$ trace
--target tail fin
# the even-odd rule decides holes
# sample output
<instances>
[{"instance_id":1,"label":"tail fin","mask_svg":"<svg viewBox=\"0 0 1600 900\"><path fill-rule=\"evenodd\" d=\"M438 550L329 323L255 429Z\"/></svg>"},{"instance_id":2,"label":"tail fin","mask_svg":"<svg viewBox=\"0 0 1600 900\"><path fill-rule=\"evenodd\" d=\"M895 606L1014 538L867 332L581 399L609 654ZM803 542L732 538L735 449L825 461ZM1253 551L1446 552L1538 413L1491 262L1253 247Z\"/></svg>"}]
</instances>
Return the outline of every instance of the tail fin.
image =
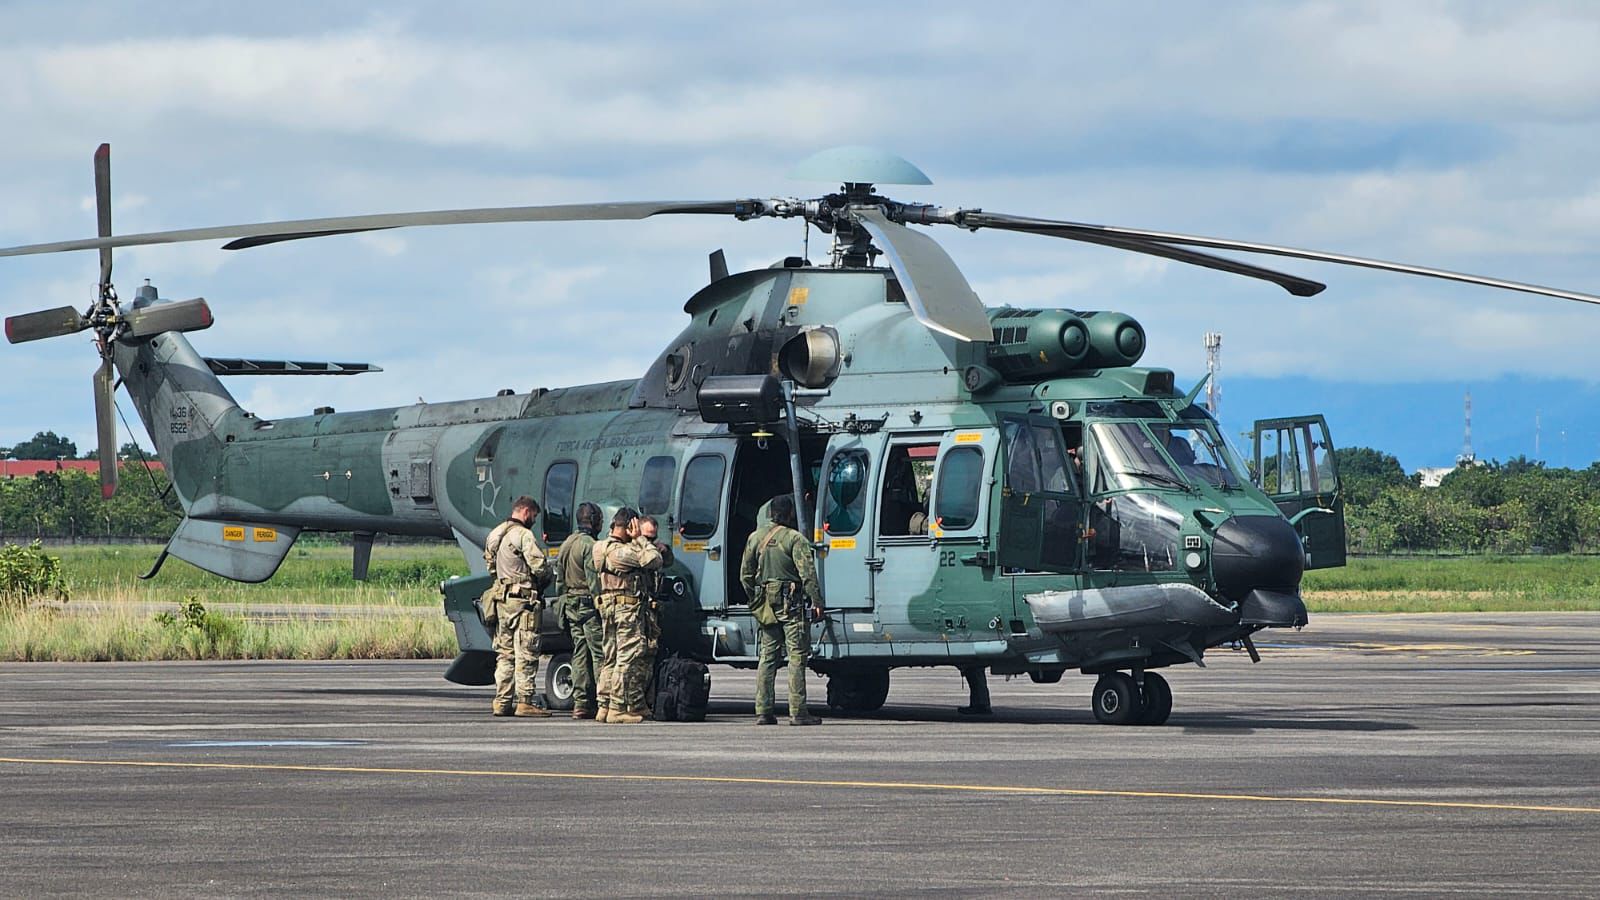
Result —
<instances>
[{"instance_id":1,"label":"tail fin","mask_svg":"<svg viewBox=\"0 0 1600 900\"><path fill-rule=\"evenodd\" d=\"M238 420L248 417L182 333L166 332L146 339L117 341L113 346L114 362L159 455L164 462L185 513L197 516L216 516L216 489L221 472L222 450L229 427L239 427ZM152 285L140 287L133 308L162 303Z\"/></svg>"}]
</instances>

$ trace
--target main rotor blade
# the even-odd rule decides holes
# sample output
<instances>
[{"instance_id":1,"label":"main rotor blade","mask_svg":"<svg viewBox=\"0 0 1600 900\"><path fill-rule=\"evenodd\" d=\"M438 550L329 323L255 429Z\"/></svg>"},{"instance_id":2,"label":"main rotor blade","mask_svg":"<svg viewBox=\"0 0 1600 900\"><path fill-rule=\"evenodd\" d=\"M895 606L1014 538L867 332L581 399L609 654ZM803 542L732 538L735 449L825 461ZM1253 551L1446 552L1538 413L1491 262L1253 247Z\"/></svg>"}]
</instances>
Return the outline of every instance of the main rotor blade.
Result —
<instances>
[{"instance_id":1,"label":"main rotor blade","mask_svg":"<svg viewBox=\"0 0 1600 900\"><path fill-rule=\"evenodd\" d=\"M914 316L929 328L964 341L987 341L992 339L993 331L984 306L952 259L932 238L890 221L877 209L854 210L853 216L868 232L884 252L899 279Z\"/></svg>"},{"instance_id":2,"label":"main rotor blade","mask_svg":"<svg viewBox=\"0 0 1600 900\"><path fill-rule=\"evenodd\" d=\"M112 235L109 160L110 149L108 143L102 143L97 149L93 157L96 199L98 234L102 239ZM110 247L101 247L100 252L100 285L109 285L112 271L112 251Z\"/></svg>"},{"instance_id":3,"label":"main rotor blade","mask_svg":"<svg viewBox=\"0 0 1600 900\"><path fill-rule=\"evenodd\" d=\"M700 214L739 215L749 207L740 201L646 201L630 202L445 210L323 218L198 228L29 245L0 249L0 257L91 249L222 239L271 237L281 240L412 226L553 221L636 220L663 214Z\"/></svg>"},{"instance_id":4,"label":"main rotor blade","mask_svg":"<svg viewBox=\"0 0 1600 900\"><path fill-rule=\"evenodd\" d=\"M94 377L94 400L97 428L99 464L102 495L105 499L112 498L117 488L118 479L116 422L113 415L116 374L111 357L106 355Z\"/></svg>"},{"instance_id":5,"label":"main rotor blade","mask_svg":"<svg viewBox=\"0 0 1600 900\"><path fill-rule=\"evenodd\" d=\"M123 317L128 326L127 336L131 338L141 338L171 331L184 332L200 330L211 327L214 320L208 305L202 297L190 300L159 304L132 310Z\"/></svg>"},{"instance_id":6,"label":"main rotor blade","mask_svg":"<svg viewBox=\"0 0 1600 900\"><path fill-rule=\"evenodd\" d=\"M1020 231L1044 231L1060 237L1104 244L1107 238L1257 253L1368 268L1479 285L1595 304L1600 304L1599 296L1512 281L1387 261L1259 243L1120 227L1020 217L977 211L961 213L959 224L969 228L996 227Z\"/></svg>"},{"instance_id":7,"label":"main rotor blade","mask_svg":"<svg viewBox=\"0 0 1600 900\"><path fill-rule=\"evenodd\" d=\"M5 330L8 341L14 344L74 333L89 327L89 322L73 307L66 306L5 318Z\"/></svg>"},{"instance_id":8,"label":"main rotor blade","mask_svg":"<svg viewBox=\"0 0 1600 900\"><path fill-rule=\"evenodd\" d=\"M1087 234L1081 231L1034 224L1029 220L1020 224L986 223L983 227L1037 234L1097 244L1159 257L1263 280L1279 285L1293 295L1303 297L1313 296L1326 289L1326 285L1320 282L1239 261L1202 253L1152 241ZM994 214L983 213L982 218L988 218Z\"/></svg>"}]
</instances>

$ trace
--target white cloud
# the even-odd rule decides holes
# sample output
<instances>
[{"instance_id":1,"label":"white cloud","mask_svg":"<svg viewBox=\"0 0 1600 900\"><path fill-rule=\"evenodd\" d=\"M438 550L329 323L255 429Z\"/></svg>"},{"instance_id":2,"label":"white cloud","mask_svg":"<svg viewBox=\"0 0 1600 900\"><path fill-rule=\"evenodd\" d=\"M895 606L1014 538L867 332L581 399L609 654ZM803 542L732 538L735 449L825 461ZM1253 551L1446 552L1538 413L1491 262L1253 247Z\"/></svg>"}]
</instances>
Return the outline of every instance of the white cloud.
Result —
<instances>
[{"instance_id":1,"label":"white cloud","mask_svg":"<svg viewBox=\"0 0 1600 900\"><path fill-rule=\"evenodd\" d=\"M1575 3L1174 4L1161 9L1023 3L994 15L955 2L930 4L912 21L898 9L835 5L782 11L729 4L631 5L608 16L577 7L390 5L382 15L305 3L273 16L200 4L151 10L67 2L1 14L0 120L13 125L0 153L0 245L86 236L94 231L89 155L102 139L114 143L115 220L118 232L391 210L672 197L809 196L830 188L783 178L796 160L830 143L882 144L923 165L937 184L889 191L909 199L1303 246L1564 286L1600 289L1600 184L1592 154L1600 133L1600 9ZM219 323L193 340L204 354L375 361L386 373L350 379L236 380L241 399L269 415L297 414L326 403L348 409L638 375L684 320L681 303L706 282L706 253L721 246L738 269L802 251L799 224L676 217L639 222L420 229L300 242L234 254L203 244L126 249L116 256L124 296L148 275L171 297L207 296ZM1553 301L1284 260L1262 263L1330 283L1312 302L1219 273L1047 238L938 229L935 233L990 303L1126 309L1148 327L1152 362L1195 371L1203 330L1225 331L1229 376L1300 374L1372 380L1484 378L1506 373L1587 377L1600 311ZM94 360L81 341L52 341L0 353L4 434L56 416L92 440L85 380ZM90 300L93 255L0 261L6 313ZM827 237L812 231L811 259L827 258Z\"/></svg>"}]
</instances>

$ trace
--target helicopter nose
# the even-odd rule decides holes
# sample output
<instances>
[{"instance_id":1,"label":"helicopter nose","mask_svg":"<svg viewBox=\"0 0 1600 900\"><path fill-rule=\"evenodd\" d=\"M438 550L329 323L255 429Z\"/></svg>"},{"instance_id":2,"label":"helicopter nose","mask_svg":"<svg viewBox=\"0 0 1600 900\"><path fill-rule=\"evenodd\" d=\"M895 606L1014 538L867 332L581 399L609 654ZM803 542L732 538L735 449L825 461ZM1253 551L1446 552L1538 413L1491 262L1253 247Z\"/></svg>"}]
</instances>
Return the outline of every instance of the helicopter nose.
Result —
<instances>
[{"instance_id":1,"label":"helicopter nose","mask_svg":"<svg viewBox=\"0 0 1600 900\"><path fill-rule=\"evenodd\" d=\"M1308 614L1298 591L1305 563L1304 550L1299 534L1281 517L1252 516L1231 518L1216 528L1212 548L1212 572L1220 593L1226 598L1240 603L1241 623L1283 627L1297 627L1306 624Z\"/></svg>"}]
</instances>

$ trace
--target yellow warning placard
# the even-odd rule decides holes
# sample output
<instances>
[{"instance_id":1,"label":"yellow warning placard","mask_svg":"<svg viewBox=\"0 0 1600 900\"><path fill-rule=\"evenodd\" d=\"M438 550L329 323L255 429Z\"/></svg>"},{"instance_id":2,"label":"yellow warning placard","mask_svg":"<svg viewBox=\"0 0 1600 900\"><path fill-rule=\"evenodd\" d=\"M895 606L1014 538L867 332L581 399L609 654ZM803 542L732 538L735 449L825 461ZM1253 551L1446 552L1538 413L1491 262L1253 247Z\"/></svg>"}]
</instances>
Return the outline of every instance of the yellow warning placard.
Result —
<instances>
[{"instance_id":1,"label":"yellow warning placard","mask_svg":"<svg viewBox=\"0 0 1600 900\"><path fill-rule=\"evenodd\" d=\"M236 541L241 542L245 540L245 528L240 526L224 526L222 530L222 536L225 541Z\"/></svg>"},{"instance_id":2,"label":"yellow warning placard","mask_svg":"<svg viewBox=\"0 0 1600 900\"><path fill-rule=\"evenodd\" d=\"M276 529L257 527L253 529L253 541L260 542L272 543L277 541L277 534Z\"/></svg>"},{"instance_id":3,"label":"yellow warning placard","mask_svg":"<svg viewBox=\"0 0 1600 900\"><path fill-rule=\"evenodd\" d=\"M829 549L856 549L857 545L856 537L835 537L829 539Z\"/></svg>"},{"instance_id":4,"label":"yellow warning placard","mask_svg":"<svg viewBox=\"0 0 1600 900\"><path fill-rule=\"evenodd\" d=\"M790 289L788 300L788 305L795 306L805 305L807 303L809 294L809 288L804 286L797 286Z\"/></svg>"},{"instance_id":5,"label":"yellow warning placard","mask_svg":"<svg viewBox=\"0 0 1600 900\"><path fill-rule=\"evenodd\" d=\"M705 552L706 548L706 542L702 541L687 541L683 543L682 548L686 552Z\"/></svg>"},{"instance_id":6,"label":"yellow warning placard","mask_svg":"<svg viewBox=\"0 0 1600 900\"><path fill-rule=\"evenodd\" d=\"M961 432L954 435L954 442L960 444L981 442L983 435L979 432Z\"/></svg>"}]
</instances>

